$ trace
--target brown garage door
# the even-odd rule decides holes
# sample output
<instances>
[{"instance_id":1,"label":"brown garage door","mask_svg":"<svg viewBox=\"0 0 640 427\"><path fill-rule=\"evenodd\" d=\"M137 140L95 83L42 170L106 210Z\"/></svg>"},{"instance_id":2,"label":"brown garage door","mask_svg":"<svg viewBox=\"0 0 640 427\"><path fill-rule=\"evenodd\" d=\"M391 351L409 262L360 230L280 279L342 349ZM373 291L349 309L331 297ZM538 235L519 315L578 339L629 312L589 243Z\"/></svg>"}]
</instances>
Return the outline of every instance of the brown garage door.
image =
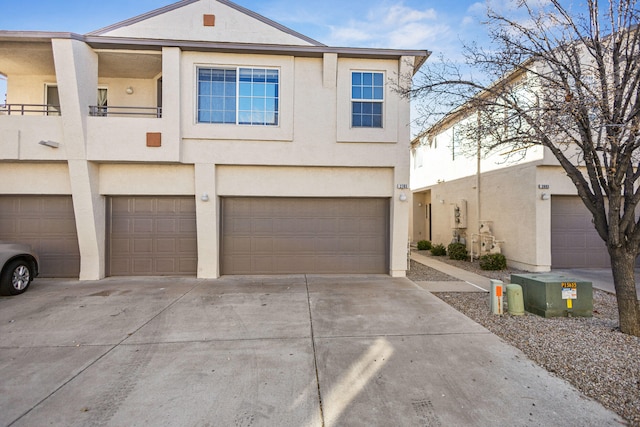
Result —
<instances>
[{"instance_id":1,"label":"brown garage door","mask_svg":"<svg viewBox=\"0 0 640 427\"><path fill-rule=\"evenodd\" d=\"M553 196L551 202L551 244L552 268L610 268L610 259L604 242L597 233L592 222L592 216L578 196Z\"/></svg>"},{"instance_id":2,"label":"brown garage door","mask_svg":"<svg viewBox=\"0 0 640 427\"><path fill-rule=\"evenodd\" d=\"M40 261L40 277L69 277L78 278L80 269L80 259L74 212L71 196L0 196L0 240L20 242L30 244L34 250L38 253Z\"/></svg>"},{"instance_id":3,"label":"brown garage door","mask_svg":"<svg viewBox=\"0 0 640 427\"><path fill-rule=\"evenodd\" d=\"M108 207L108 267L107 274L112 276L133 275L195 275L197 267L197 251L195 199L191 197L110 197Z\"/></svg>"},{"instance_id":4,"label":"brown garage door","mask_svg":"<svg viewBox=\"0 0 640 427\"><path fill-rule=\"evenodd\" d=\"M222 203L222 245L221 268L222 274L280 274L303 273L388 273L389 199L298 198L223 198Z\"/></svg>"}]
</instances>

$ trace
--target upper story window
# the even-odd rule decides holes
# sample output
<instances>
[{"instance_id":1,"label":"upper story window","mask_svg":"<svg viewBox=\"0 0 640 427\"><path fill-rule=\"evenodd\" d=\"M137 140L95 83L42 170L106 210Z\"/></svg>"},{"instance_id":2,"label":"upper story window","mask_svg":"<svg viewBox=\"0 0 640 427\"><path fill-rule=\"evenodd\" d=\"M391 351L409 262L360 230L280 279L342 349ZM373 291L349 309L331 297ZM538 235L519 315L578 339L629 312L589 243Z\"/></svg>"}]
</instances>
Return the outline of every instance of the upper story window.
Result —
<instances>
[{"instance_id":1,"label":"upper story window","mask_svg":"<svg viewBox=\"0 0 640 427\"><path fill-rule=\"evenodd\" d=\"M352 72L351 98L352 102L352 127L359 127L382 128L384 93L384 74L379 72Z\"/></svg>"},{"instance_id":2,"label":"upper story window","mask_svg":"<svg viewBox=\"0 0 640 427\"><path fill-rule=\"evenodd\" d=\"M418 146L413 149L414 170L415 169L422 168L423 164L423 148L422 146Z\"/></svg>"},{"instance_id":3,"label":"upper story window","mask_svg":"<svg viewBox=\"0 0 640 427\"><path fill-rule=\"evenodd\" d=\"M245 125L277 126L279 122L279 71L275 69L253 68L237 67L239 68L198 68L198 86L197 123L227 123Z\"/></svg>"}]
</instances>

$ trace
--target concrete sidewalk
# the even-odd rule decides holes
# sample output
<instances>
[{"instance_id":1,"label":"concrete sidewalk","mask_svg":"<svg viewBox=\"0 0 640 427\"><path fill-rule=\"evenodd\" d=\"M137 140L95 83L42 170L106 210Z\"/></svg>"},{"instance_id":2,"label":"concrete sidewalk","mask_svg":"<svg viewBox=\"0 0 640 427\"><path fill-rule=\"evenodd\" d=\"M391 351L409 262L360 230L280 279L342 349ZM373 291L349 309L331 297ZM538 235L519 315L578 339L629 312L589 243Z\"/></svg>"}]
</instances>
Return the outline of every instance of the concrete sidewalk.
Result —
<instances>
[{"instance_id":1,"label":"concrete sidewalk","mask_svg":"<svg viewBox=\"0 0 640 427\"><path fill-rule=\"evenodd\" d=\"M225 277L215 281L180 278L110 278L95 282L36 280L25 295L0 300L0 424L13 426L158 425L239 426L493 426L498 425L531 426L551 425L620 426L623 420L527 359L525 355L409 280L384 276L296 276L272 277Z\"/></svg>"},{"instance_id":2,"label":"concrete sidewalk","mask_svg":"<svg viewBox=\"0 0 640 427\"><path fill-rule=\"evenodd\" d=\"M491 288L491 280L485 277L451 265L438 260L434 257L422 255L411 251L411 259L417 262L459 279L470 287L468 290L475 291L484 291L489 292ZM432 289L426 289L432 291Z\"/></svg>"},{"instance_id":3,"label":"concrete sidewalk","mask_svg":"<svg viewBox=\"0 0 640 427\"><path fill-rule=\"evenodd\" d=\"M490 279L465 270L458 268L437 260L436 257L427 256L412 252L411 259L422 264L440 271L454 277L458 278L463 282L483 289L488 292L490 291ZM599 289L615 294L615 289L611 269L576 269L553 269L551 273L568 277L578 281L584 281L591 282L593 287ZM470 288L464 289L450 289L434 288L431 286L425 286L426 289L432 291L474 291ZM636 269L636 287L638 296L640 299L640 269Z\"/></svg>"}]
</instances>

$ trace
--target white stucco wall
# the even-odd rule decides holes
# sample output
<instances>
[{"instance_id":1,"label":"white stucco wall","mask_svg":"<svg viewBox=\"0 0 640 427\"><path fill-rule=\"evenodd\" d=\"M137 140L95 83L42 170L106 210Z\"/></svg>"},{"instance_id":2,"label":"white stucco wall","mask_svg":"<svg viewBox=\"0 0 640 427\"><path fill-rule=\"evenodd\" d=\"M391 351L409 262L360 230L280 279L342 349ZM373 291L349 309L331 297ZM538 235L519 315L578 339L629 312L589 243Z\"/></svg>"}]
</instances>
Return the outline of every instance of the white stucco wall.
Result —
<instances>
[{"instance_id":1,"label":"white stucco wall","mask_svg":"<svg viewBox=\"0 0 640 427\"><path fill-rule=\"evenodd\" d=\"M493 233L498 240L503 240L502 251L511 266L529 271L548 271L551 266L551 195L576 195L577 191L561 167L548 165L538 162L504 168L482 174L480 183L481 211L479 220L492 222L491 226ZM451 242L453 230L451 226L452 209L450 204L464 198L467 202L468 227L459 231L467 240L469 249L471 249L470 236L478 230L478 220L476 181L476 177L468 177L457 180L445 182L430 187L425 191L416 192L413 196L413 220L412 241L428 239L428 229L424 211L430 202L432 206L432 239L434 243L441 243L445 246Z\"/></svg>"},{"instance_id":2,"label":"white stucco wall","mask_svg":"<svg viewBox=\"0 0 640 427\"><path fill-rule=\"evenodd\" d=\"M217 261L219 244L219 198L226 196L317 197L382 197L390 199L390 275L405 275L410 202L400 200L401 193L410 198L409 190L400 187L409 184L409 102L392 90L399 76L414 71L405 59L355 59L328 52L313 57L183 50L177 47L162 47L162 73L151 78L123 59L121 73L112 62L111 74L100 71L100 52L76 39L54 39L55 74L10 78L9 89L16 102L44 104L45 83L58 84L63 113L62 117L0 117L0 159L18 163L4 163L0 169L1 191L8 194L72 194L81 255L81 279L99 279L105 275L106 199L113 195L193 195L196 199L199 256L198 277L219 277ZM266 67L280 70L279 122L277 126L244 126L196 123L197 71L197 67ZM383 72L385 76L384 127L377 129L351 128L351 71ZM109 106L156 106L157 80L161 75L163 94L163 118L129 117L90 117L88 106L96 104L97 88L107 87ZM114 31L109 35L128 36L159 35L184 39L203 37L199 25L188 34L167 24L165 15ZM180 10L174 18L201 21L203 13L216 13L214 32L230 29L226 37L235 36L231 27L236 11L219 11L217 1L202 1ZM301 43L299 39L275 29L275 35L259 26L241 30L250 41L262 40ZM149 132L161 134L161 147L147 147L146 139ZM37 143L44 138L57 141L61 146L55 150ZM108 50L111 60L135 54L128 48L124 56ZM215 10L203 9L203 5L213 5ZM130 85L135 93L125 93ZM20 181L13 173L23 173ZM210 201L201 200L206 192Z\"/></svg>"}]
</instances>

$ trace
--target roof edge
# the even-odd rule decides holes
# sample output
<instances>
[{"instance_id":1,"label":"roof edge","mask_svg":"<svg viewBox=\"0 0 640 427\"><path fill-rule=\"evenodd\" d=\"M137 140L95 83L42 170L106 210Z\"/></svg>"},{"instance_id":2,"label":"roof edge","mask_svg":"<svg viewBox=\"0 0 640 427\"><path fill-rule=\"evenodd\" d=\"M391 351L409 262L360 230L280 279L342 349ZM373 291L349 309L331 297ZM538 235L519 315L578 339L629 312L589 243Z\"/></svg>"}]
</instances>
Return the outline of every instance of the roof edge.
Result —
<instances>
[{"instance_id":1,"label":"roof edge","mask_svg":"<svg viewBox=\"0 0 640 427\"><path fill-rule=\"evenodd\" d=\"M143 21L197 2L202 0L181 0L181 1L153 10L131 18L113 24L85 34L88 36L100 36L107 32L132 25ZM300 39L315 46L326 46L315 40L261 15L253 11L227 0L216 0L217 2L234 9L240 12L288 34Z\"/></svg>"},{"instance_id":2,"label":"roof edge","mask_svg":"<svg viewBox=\"0 0 640 427\"><path fill-rule=\"evenodd\" d=\"M339 55L357 57L393 57L410 56L417 57L415 65L421 65L432 52L425 50L415 50L368 48L334 47L323 45L318 46L239 43L200 41L160 39L147 39L101 36L88 35L80 36L82 40L91 45L99 47L109 46L114 47L129 47L140 49L144 48L159 49L163 47L176 47L186 50L223 50L252 51L264 53L272 52L282 54L320 55L324 53L335 53Z\"/></svg>"},{"instance_id":3,"label":"roof edge","mask_svg":"<svg viewBox=\"0 0 640 427\"><path fill-rule=\"evenodd\" d=\"M159 50L163 47L176 47L187 50L255 51L255 52L307 56L319 56L325 53L334 53L341 56L369 58L373 57L382 58L386 57L397 58L404 56L415 57L414 69L419 68L431 54L429 50L346 47L295 45L286 45L238 43L160 39L147 39L88 35L66 32L27 31L0 30L0 40L17 41L49 41L53 39L70 39L84 42L95 48L122 48Z\"/></svg>"},{"instance_id":4,"label":"roof edge","mask_svg":"<svg viewBox=\"0 0 640 427\"><path fill-rule=\"evenodd\" d=\"M68 32L31 31L22 31L0 30L0 39L9 39L22 40L26 39L30 41L48 41L52 39L70 39L84 41L84 36L76 33Z\"/></svg>"},{"instance_id":5,"label":"roof edge","mask_svg":"<svg viewBox=\"0 0 640 427\"><path fill-rule=\"evenodd\" d=\"M311 38L279 23L270 19L251 10L243 7L239 5L228 0L215 0L222 4L224 4L241 12L254 18L259 20L264 23L282 31L288 34L301 39L315 46L326 46L326 45Z\"/></svg>"}]
</instances>

